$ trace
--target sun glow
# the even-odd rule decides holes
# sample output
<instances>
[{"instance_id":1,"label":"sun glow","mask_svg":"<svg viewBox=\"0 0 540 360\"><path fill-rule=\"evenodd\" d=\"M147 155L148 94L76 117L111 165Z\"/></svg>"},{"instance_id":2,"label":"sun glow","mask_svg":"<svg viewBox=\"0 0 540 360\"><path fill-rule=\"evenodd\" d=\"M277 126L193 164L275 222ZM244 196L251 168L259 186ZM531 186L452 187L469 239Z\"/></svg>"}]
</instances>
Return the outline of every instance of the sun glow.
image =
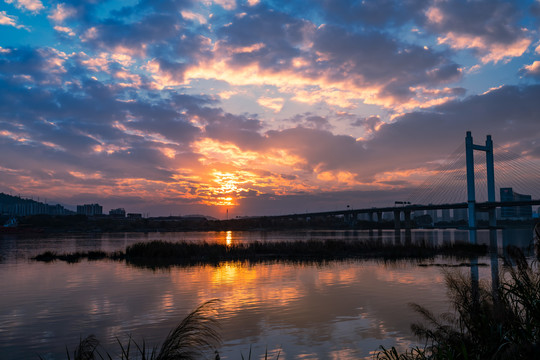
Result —
<instances>
[{"instance_id":1,"label":"sun glow","mask_svg":"<svg viewBox=\"0 0 540 360\"><path fill-rule=\"evenodd\" d=\"M248 190L240 186L246 181L241 180L238 175L234 173L215 170L212 174L213 178L212 183L216 185L210 189L214 197L211 201L212 205L225 206L233 206L238 205L236 201L240 192Z\"/></svg>"}]
</instances>

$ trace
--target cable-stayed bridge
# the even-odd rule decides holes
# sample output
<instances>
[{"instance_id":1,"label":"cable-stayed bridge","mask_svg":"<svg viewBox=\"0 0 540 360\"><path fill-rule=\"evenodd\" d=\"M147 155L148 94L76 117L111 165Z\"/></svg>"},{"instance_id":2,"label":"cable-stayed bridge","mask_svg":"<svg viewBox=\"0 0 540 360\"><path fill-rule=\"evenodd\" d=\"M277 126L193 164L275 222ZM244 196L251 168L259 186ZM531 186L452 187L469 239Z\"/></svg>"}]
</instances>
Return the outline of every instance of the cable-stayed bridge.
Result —
<instances>
[{"instance_id":1,"label":"cable-stayed bridge","mask_svg":"<svg viewBox=\"0 0 540 360\"><path fill-rule=\"evenodd\" d=\"M474 144L471 132L467 132L465 140L433 173L427 180L412 193L407 201L396 201L395 206L372 208L346 209L342 210L277 216L282 218L291 217L297 218L337 216L342 216L352 222L356 221L361 214L367 214L368 220L378 222L382 221L384 213L393 213L395 229L399 231L403 217L405 229L410 229L412 225L411 214L441 210L442 211L465 212L471 242L476 243L477 217L481 214L486 214L490 229L497 226L497 209L501 209L502 218L512 218L512 215L523 216L520 211L540 204L540 163L528 159L526 155L512 153L504 147L494 147L490 134L486 137L485 144ZM495 192L498 187L499 193Z\"/></svg>"}]
</instances>

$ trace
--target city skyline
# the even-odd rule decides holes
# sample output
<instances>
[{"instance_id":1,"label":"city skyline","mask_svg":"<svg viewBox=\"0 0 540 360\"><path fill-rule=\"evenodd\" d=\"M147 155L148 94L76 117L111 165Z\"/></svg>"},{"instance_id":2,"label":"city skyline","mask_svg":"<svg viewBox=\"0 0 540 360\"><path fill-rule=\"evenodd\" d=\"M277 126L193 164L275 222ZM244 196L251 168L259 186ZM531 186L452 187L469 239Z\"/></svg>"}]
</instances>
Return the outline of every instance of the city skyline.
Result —
<instances>
[{"instance_id":1,"label":"city skyline","mask_svg":"<svg viewBox=\"0 0 540 360\"><path fill-rule=\"evenodd\" d=\"M0 192L39 196L66 205L97 203L110 210L121 206L134 212L157 215L204 214L221 218L239 215L265 215L387 205L402 199L431 175L471 130L478 143L489 133L497 146L534 164L540 164L540 1L317 1L140 1L118 2L10 0L0 4L0 89ZM538 184L538 176L531 173L531 180ZM496 187L510 187L514 184L502 183Z\"/></svg>"}]
</instances>

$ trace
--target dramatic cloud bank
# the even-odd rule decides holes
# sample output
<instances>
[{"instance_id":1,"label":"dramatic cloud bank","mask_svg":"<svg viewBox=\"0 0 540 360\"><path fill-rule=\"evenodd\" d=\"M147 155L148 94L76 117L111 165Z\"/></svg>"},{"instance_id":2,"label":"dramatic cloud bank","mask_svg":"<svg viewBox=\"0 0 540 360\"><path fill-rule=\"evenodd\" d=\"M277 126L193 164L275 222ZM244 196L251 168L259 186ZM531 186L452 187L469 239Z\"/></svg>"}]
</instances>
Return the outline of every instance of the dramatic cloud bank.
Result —
<instances>
[{"instance_id":1,"label":"dramatic cloud bank","mask_svg":"<svg viewBox=\"0 0 540 360\"><path fill-rule=\"evenodd\" d=\"M467 130L480 142L490 133L497 146L533 163L540 161L540 5L539 1L465 0L381 1L217 1L173 0L44 2L37 0L10 0L0 6L0 191L43 198L72 205L98 201L106 208L125 207L128 211L156 215L203 213L218 216L272 214L340 209L349 204L359 207L393 204L394 199L403 199L437 169L438 165L462 143Z\"/></svg>"}]
</instances>

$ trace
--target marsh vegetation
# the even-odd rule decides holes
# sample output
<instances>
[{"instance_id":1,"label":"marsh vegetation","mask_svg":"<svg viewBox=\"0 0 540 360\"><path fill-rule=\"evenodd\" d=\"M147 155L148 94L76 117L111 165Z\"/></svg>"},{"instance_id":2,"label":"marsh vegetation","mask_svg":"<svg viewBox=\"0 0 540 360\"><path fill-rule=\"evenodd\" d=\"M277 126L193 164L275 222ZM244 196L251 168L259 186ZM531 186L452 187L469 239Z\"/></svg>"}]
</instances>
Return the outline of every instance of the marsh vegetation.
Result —
<instances>
[{"instance_id":1,"label":"marsh vegetation","mask_svg":"<svg viewBox=\"0 0 540 360\"><path fill-rule=\"evenodd\" d=\"M251 262L280 261L307 262L353 259L378 259L389 260L412 259L430 259L439 255L455 257L465 259L488 254L488 248L484 245L473 245L466 243L457 243L438 246L423 242L415 244L385 244L378 242L327 240L325 241L313 241L253 242L227 245L223 244L154 241L137 243L127 247L125 251L108 253L100 251L80 252L65 254L59 254L49 251L33 257L33 260L48 262L58 260L74 263L83 259L94 260L101 260L106 259L124 261L131 265L146 267L164 267L178 265L214 264L226 261L247 261Z\"/></svg>"}]
</instances>

